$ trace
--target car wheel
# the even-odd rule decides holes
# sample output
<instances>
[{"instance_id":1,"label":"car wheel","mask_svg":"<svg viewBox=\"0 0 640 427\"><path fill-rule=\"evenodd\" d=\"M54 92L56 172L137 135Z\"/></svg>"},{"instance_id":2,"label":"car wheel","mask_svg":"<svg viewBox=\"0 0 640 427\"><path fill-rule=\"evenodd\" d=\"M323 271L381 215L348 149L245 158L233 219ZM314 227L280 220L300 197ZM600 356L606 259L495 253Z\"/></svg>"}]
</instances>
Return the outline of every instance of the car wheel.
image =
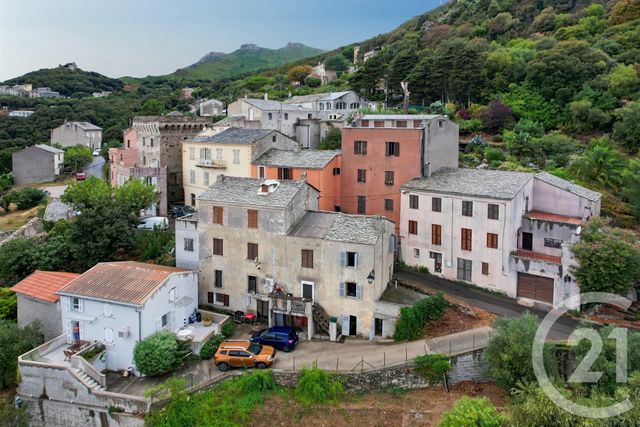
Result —
<instances>
[{"instance_id":1,"label":"car wheel","mask_svg":"<svg viewBox=\"0 0 640 427\"><path fill-rule=\"evenodd\" d=\"M283 346L282 349L282 351L286 352L290 352L291 350L292 349L288 346Z\"/></svg>"},{"instance_id":2,"label":"car wheel","mask_svg":"<svg viewBox=\"0 0 640 427\"><path fill-rule=\"evenodd\" d=\"M229 368L230 368L228 364L224 362L221 363L217 365L219 366L217 366L219 370L224 372L229 370Z\"/></svg>"},{"instance_id":3,"label":"car wheel","mask_svg":"<svg viewBox=\"0 0 640 427\"><path fill-rule=\"evenodd\" d=\"M260 362L255 365L257 369L265 369L267 367L265 363L261 362Z\"/></svg>"}]
</instances>

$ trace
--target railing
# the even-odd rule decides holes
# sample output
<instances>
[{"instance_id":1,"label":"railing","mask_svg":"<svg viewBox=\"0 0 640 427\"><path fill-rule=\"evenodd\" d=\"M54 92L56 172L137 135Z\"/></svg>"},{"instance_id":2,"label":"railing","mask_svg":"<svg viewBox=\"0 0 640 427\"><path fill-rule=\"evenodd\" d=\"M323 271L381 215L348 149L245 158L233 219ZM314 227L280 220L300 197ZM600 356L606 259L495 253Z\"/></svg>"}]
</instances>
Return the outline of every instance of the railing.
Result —
<instances>
[{"instance_id":1,"label":"railing","mask_svg":"<svg viewBox=\"0 0 640 427\"><path fill-rule=\"evenodd\" d=\"M102 346L102 344L96 341L95 343L86 348L79 352L71 356L71 365L75 368L82 370L84 372L91 378L99 384L104 388L107 386L106 375L100 372L87 360L82 356L82 354L90 351L98 346ZM103 351L105 351L103 347Z\"/></svg>"},{"instance_id":2,"label":"railing","mask_svg":"<svg viewBox=\"0 0 640 427\"><path fill-rule=\"evenodd\" d=\"M274 310L282 311L288 313L294 313L311 316L311 302L303 298L283 295L277 294L270 294L269 296L272 300Z\"/></svg>"},{"instance_id":3,"label":"railing","mask_svg":"<svg viewBox=\"0 0 640 427\"><path fill-rule=\"evenodd\" d=\"M196 165L198 167L210 168L219 169L224 169L228 166L225 160L199 160Z\"/></svg>"},{"instance_id":4,"label":"railing","mask_svg":"<svg viewBox=\"0 0 640 427\"><path fill-rule=\"evenodd\" d=\"M545 262L554 264L562 265L562 260L561 262L562 257L560 256L537 252L522 249L518 249L511 252L511 255L515 257L533 260Z\"/></svg>"}]
</instances>

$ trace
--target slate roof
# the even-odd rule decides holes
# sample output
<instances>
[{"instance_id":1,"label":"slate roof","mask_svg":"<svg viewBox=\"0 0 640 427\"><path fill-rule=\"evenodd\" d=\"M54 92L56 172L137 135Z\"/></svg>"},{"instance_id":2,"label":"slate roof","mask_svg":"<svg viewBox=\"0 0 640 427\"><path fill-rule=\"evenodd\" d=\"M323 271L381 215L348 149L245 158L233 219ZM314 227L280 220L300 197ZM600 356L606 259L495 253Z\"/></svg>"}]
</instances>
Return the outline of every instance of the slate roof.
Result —
<instances>
[{"instance_id":1,"label":"slate roof","mask_svg":"<svg viewBox=\"0 0 640 427\"><path fill-rule=\"evenodd\" d=\"M190 270L151 264L128 261L123 262L108 262L100 263L93 267L59 290L57 295L70 295L135 305L142 305L172 274L189 272Z\"/></svg>"},{"instance_id":2,"label":"slate roof","mask_svg":"<svg viewBox=\"0 0 640 427\"><path fill-rule=\"evenodd\" d=\"M296 222L288 234L295 237L315 238L333 241L366 244L375 244L383 230L384 221L389 221L379 217L359 215L352 215L335 212L313 211L307 211L305 215Z\"/></svg>"},{"instance_id":3,"label":"slate roof","mask_svg":"<svg viewBox=\"0 0 640 427\"><path fill-rule=\"evenodd\" d=\"M89 122L68 122L64 124L73 125L74 125L86 131L96 131L101 130L103 129Z\"/></svg>"},{"instance_id":4,"label":"slate roof","mask_svg":"<svg viewBox=\"0 0 640 427\"><path fill-rule=\"evenodd\" d=\"M329 92L313 94L303 95L294 96L283 102L291 104L305 103L317 101L325 101L338 99L342 97L347 94L351 93L353 91L343 91L339 92Z\"/></svg>"},{"instance_id":5,"label":"slate roof","mask_svg":"<svg viewBox=\"0 0 640 427\"><path fill-rule=\"evenodd\" d=\"M48 145L42 144L36 144L35 147L54 154L62 154L65 152L64 151L54 147Z\"/></svg>"},{"instance_id":6,"label":"slate roof","mask_svg":"<svg viewBox=\"0 0 640 427\"><path fill-rule=\"evenodd\" d=\"M36 271L15 285L11 288L14 292L44 301L53 303L58 301L59 298L56 292L81 275L80 274L61 272L53 272L36 270Z\"/></svg>"},{"instance_id":7,"label":"slate roof","mask_svg":"<svg viewBox=\"0 0 640 427\"><path fill-rule=\"evenodd\" d=\"M322 169L337 156L341 154L341 150L303 150L296 152L272 148L253 161L254 164L268 166L308 169Z\"/></svg>"},{"instance_id":8,"label":"slate roof","mask_svg":"<svg viewBox=\"0 0 640 427\"><path fill-rule=\"evenodd\" d=\"M532 173L478 169L445 169L435 172L429 177L414 178L402 186L402 190L414 190L446 194L480 197L509 200L513 199L533 177Z\"/></svg>"},{"instance_id":9,"label":"slate roof","mask_svg":"<svg viewBox=\"0 0 640 427\"><path fill-rule=\"evenodd\" d=\"M591 201L598 201L601 197L601 193L594 191L548 173L543 171L535 175L535 178L548 184L554 186Z\"/></svg>"},{"instance_id":10,"label":"slate roof","mask_svg":"<svg viewBox=\"0 0 640 427\"><path fill-rule=\"evenodd\" d=\"M240 204L261 207L284 208L290 204L293 199L304 186L308 184L304 181L297 180L295 181L276 181L254 178L235 177L219 175L217 181L199 196L198 200L204 200L222 203ZM267 194L259 194L261 189L261 185L270 181L278 183L276 189Z\"/></svg>"},{"instance_id":11,"label":"slate roof","mask_svg":"<svg viewBox=\"0 0 640 427\"><path fill-rule=\"evenodd\" d=\"M262 110L283 111L313 111L308 109L278 101L248 98L243 98L241 99L253 106Z\"/></svg>"},{"instance_id":12,"label":"slate roof","mask_svg":"<svg viewBox=\"0 0 640 427\"><path fill-rule=\"evenodd\" d=\"M207 142L221 144L253 144L260 139L276 131L275 130L265 129L250 129L232 127L213 135L207 136L197 136L192 138L191 141L198 142Z\"/></svg>"}]
</instances>

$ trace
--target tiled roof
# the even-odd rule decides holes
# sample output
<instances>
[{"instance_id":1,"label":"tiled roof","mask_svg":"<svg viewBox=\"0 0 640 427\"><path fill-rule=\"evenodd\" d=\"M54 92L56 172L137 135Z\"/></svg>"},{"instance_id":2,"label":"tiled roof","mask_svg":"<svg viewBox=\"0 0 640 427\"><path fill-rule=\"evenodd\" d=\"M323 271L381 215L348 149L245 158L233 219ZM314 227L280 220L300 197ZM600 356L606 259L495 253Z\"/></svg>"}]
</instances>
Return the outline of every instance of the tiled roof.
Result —
<instances>
[{"instance_id":1,"label":"tiled roof","mask_svg":"<svg viewBox=\"0 0 640 427\"><path fill-rule=\"evenodd\" d=\"M44 301L51 302L56 302L60 299L55 293L76 278L80 276L79 274L63 272L52 272L35 270L36 271L15 285L11 288L14 292Z\"/></svg>"},{"instance_id":2,"label":"tiled roof","mask_svg":"<svg viewBox=\"0 0 640 427\"><path fill-rule=\"evenodd\" d=\"M564 223L576 225L581 225L585 222L582 218L572 217L556 214L539 211L530 211L525 214L525 217L535 220L540 220L560 223Z\"/></svg>"},{"instance_id":3,"label":"tiled roof","mask_svg":"<svg viewBox=\"0 0 640 427\"><path fill-rule=\"evenodd\" d=\"M435 172L430 177L414 178L402 186L402 190L413 190L454 195L461 195L509 200L513 199L531 179L534 175L530 173L481 169L445 169Z\"/></svg>"},{"instance_id":4,"label":"tiled roof","mask_svg":"<svg viewBox=\"0 0 640 427\"><path fill-rule=\"evenodd\" d=\"M591 201L598 201L601 197L601 193L591 190L551 174L543 171L535 175L535 178L548 184L554 186Z\"/></svg>"},{"instance_id":5,"label":"tiled roof","mask_svg":"<svg viewBox=\"0 0 640 427\"><path fill-rule=\"evenodd\" d=\"M107 262L98 264L80 276L58 291L58 295L70 295L135 305L143 305L147 298L153 294L172 274L191 271L172 267L128 261L123 262Z\"/></svg>"},{"instance_id":6,"label":"tiled roof","mask_svg":"<svg viewBox=\"0 0 640 427\"><path fill-rule=\"evenodd\" d=\"M284 167L308 169L323 169L332 159L341 154L341 150L303 150L296 152L271 148L252 162L257 165Z\"/></svg>"},{"instance_id":7,"label":"tiled roof","mask_svg":"<svg viewBox=\"0 0 640 427\"><path fill-rule=\"evenodd\" d=\"M379 217L359 215L352 215L336 212L308 211L304 216L297 221L288 234L295 237L314 238L335 241L368 244L375 244L382 233L384 221L389 221Z\"/></svg>"},{"instance_id":8,"label":"tiled roof","mask_svg":"<svg viewBox=\"0 0 640 427\"><path fill-rule=\"evenodd\" d=\"M221 132L208 136L194 136L191 140L195 142L207 142L221 144L252 144L264 137L276 131L268 129L250 129L232 127Z\"/></svg>"},{"instance_id":9,"label":"tiled roof","mask_svg":"<svg viewBox=\"0 0 640 427\"><path fill-rule=\"evenodd\" d=\"M539 261L560 265L562 264L562 260L561 256L552 255L526 250L518 249L511 252L512 256L519 258L527 259Z\"/></svg>"},{"instance_id":10,"label":"tiled roof","mask_svg":"<svg viewBox=\"0 0 640 427\"><path fill-rule=\"evenodd\" d=\"M311 112L312 110L300 107L296 105L287 104L283 102L278 101L257 99L247 98L242 98L242 100L253 106L262 110L279 111L281 110L286 111L306 111Z\"/></svg>"},{"instance_id":11,"label":"tiled roof","mask_svg":"<svg viewBox=\"0 0 640 427\"><path fill-rule=\"evenodd\" d=\"M216 182L200 195L199 200L204 200L222 203L241 204L262 207L267 207L284 208L288 206L296 195L308 184L304 181L275 181L253 178L234 177L222 175L219 175ZM264 194L260 193L261 185L270 182L278 182L276 187L273 191Z\"/></svg>"},{"instance_id":12,"label":"tiled roof","mask_svg":"<svg viewBox=\"0 0 640 427\"><path fill-rule=\"evenodd\" d=\"M45 151L52 152L50 153L57 154L62 154L65 152L64 151L48 145L42 144L37 144L34 146Z\"/></svg>"}]
</instances>

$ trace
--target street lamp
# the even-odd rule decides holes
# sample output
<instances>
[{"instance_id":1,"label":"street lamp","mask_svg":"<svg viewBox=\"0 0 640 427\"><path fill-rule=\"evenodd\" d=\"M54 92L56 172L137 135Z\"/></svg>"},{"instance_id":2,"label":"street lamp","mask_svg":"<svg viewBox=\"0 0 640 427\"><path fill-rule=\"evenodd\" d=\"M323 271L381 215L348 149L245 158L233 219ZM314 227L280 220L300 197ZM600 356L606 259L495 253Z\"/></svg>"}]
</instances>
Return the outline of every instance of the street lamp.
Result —
<instances>
[{"instance_id":1,"label":"street lamp","mask_svg":"<svg viewBox=\"0 0 640 427\"><path fill-rule=\"evenodd\" d=\"M368 283L371 284L372 284L375 279L375 272L373 269L369 274L367 278Z\"/></svg>"}]
</instances>

